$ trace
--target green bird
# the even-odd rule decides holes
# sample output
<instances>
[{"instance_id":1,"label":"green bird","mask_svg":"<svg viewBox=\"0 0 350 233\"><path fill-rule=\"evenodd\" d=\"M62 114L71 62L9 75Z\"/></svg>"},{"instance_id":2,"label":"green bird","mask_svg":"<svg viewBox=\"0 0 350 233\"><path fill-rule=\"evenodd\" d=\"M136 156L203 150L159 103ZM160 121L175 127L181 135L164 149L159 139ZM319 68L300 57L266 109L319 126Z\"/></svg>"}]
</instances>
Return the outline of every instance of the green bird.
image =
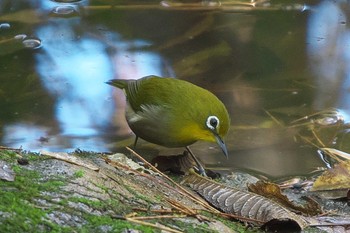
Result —
<instances>
[{"instance_id":1,"label":"green bird","mask_svg":"<svg viewBox=\"0 0 350 233\"><path fill-rule=\"evenodd\" d=\"M171 148L184 147L189 150L188 146L199 140L215 142L219 145L226 157L228 156L227 148L223 140L229 130L230 120L227 110L222 102L213 94L207 90L186 81L173 78L163 78L155 76L147 76L137 80L126 80L114 79L105 83L124 90L127 100L126 119L129 126L136 136L135 145L139 137L149 142Z\"/></svg>"}]
</instances>

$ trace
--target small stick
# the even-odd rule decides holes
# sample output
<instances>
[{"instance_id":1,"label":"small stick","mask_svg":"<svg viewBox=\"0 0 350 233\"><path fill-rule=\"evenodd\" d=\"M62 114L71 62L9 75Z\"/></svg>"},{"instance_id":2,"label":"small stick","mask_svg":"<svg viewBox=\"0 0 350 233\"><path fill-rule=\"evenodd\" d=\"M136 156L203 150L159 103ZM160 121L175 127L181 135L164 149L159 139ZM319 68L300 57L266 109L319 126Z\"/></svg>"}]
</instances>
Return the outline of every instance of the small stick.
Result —
<instances>
[{"instance_id":1,"label":"small stick","mask_svg":"<svg viewBox=\"0 0 350 233\"><path fill-rule=\"evenodd\" d=\"M125 148L128 150L153 170L161 175L170 182L182 191L182 194L186 194L191 200L201 205L207 209L212 211L215 213L219 213L221 212L211 206L206 202L204 200L200 199L181 186L167 176L151 164L141 156L135 152L135 151L128 147Z\"/></svg>"},{"instance_id":2,"label":"small stick","mask_svg":"<svg viewBox=\"0 0 350 233\"><path fill-rule=\"evenodd\" d=\"M144 220L161 219L178 218L184 218L188 216L183 214L181 215L165 215L149 216L144 216L136 217L132 217L132 219L139 220Z\"/></svg>"},{"instance_id":3,"label":"small stick","mask_svg":"<svg viewBox=\"0 0 350 233\"><path fill-rule=\"evenodd\" d=\"M268 111L264 109L263 109L266 114L277 124L280 126L283 126L283 124L275 117Z\"/></svg>"},{"instance_id":4,"label":"small stick","mask_svg":"<svg viewBox=\"0 0 350 233\"><path fill-rule=\"evenodd\" d=\"M87 168L94 171L99 171L100 168L89 162L85 161L82 159L76 156L70 155L68 153L64 152L51 152L42 150L42 151L39 152L42 154L48 156L55 159L60 160L73 164Z\"/></svg>"}]
</instances>

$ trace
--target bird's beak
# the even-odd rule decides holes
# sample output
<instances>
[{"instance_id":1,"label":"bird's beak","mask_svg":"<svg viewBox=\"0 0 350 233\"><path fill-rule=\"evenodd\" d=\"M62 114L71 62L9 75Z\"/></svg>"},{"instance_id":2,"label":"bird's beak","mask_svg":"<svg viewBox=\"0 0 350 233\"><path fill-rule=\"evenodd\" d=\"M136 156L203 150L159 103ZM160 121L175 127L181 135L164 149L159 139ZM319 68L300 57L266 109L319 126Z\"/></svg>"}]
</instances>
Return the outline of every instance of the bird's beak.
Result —
<instances>
[{"instance_id":1,"label":"bird's beak","mask_svg":"<svg viewBox=\"0 0 350 233\"><path fill-rule=\"evenodd\" d=\"M228 153L226 145L222 138L215 132L213 132L214 134L214 136L218 145L219 145L223 152L227 159L228 157Z\"/></svg>"}]
</instances>

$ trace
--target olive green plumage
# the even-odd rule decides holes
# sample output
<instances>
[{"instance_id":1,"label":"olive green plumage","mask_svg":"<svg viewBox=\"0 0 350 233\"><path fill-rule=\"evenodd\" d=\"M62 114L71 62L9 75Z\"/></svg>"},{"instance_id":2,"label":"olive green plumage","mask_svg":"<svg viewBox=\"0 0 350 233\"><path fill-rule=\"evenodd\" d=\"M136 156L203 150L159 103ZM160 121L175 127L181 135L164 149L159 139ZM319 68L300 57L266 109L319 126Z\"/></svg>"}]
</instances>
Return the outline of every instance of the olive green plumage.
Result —
<instances>
[{"instance_id":1,"label":"olive green plumage","mask_svg":"<svg viewBox=\"0 0 350 233\"><path fill-rule=\"evenodd\" d=\"M152 143L168 147L182 147L187 146L199 140L217 142L227 156L226 147L222 139L225 137L229 128L230 121L228 113L223 103L214 95L210 92L189 82L173 78L162 78L155 76L148 76L138 80L122 80L116 79L108 81L107 83L118 88L123 89L126 95L128 105L126 111L126 119L130 127L136 136Z\"/></svg>"}]
</instances>

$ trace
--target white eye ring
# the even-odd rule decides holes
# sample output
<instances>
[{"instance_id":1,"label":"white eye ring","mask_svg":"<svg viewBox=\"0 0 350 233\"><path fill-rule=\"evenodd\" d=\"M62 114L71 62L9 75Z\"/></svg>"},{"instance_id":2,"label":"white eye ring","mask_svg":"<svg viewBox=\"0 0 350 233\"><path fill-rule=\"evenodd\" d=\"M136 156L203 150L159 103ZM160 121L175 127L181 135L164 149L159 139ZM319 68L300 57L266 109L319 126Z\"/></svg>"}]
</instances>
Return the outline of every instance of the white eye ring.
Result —
<instances>
[{"instance_id":1,"label":"white eye ring","mask_svg":"<svg viewBox=\"0 0 350 233\"><path fill-rule=\"evenodd\" d=\"M206 125L207 127L212 130L216 130L219 126L220 122L218 118L219 117L214 116L210 116L207 118Z\"/></svg>"}]
</instances>

